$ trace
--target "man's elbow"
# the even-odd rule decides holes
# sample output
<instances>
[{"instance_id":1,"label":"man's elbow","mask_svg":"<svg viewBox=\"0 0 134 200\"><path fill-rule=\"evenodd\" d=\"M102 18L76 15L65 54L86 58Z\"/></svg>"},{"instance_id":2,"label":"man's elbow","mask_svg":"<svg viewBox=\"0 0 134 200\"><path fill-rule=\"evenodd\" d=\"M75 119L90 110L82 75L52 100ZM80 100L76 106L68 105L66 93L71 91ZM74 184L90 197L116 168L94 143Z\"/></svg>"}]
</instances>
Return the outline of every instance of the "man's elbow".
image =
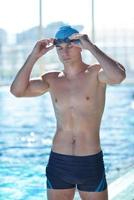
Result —
<instances>
[{"instance_id":1,"label":"man's elbow","mask_svg":"<svg viewBox=\"0 0 134 200\"><path fill-rule=\"evenodd\" d=\"M23 97L23 96L22 92L18 91L13 87L11 85L10 90L11 95L12 94L16 97Z\"/></svg>"},{"instance_id":2,"label":"man's elbow","mask_svg":"<svg viewBox=\"0 0 134 200\"><path fill-rule=\"evenodd\" d=\"M121 71L123 72L119 74L115 80L113 80L113 84L119 84L125 80L126 78L126 72L125 71Z\"/></svg>"},{"instance_id":3,"label":"man's elbow","mask_svg":"<svg viewBox=\"0 0 134 200\"><path fill-rule=\"evenodd\" d=\"M123 82L126 78L126 72L124 71L123 70L119 78L119 83Z\"/></svg>"},{"instance_id":4,"label":"man's elbow","mask_svg":"<svg viewBox=\"0 0 134 200\"><path fill-rule=\"evenodd\" d=\"M120 68L120 72L118 76L118 79L119 83L120 83L125 80L126 76L126 71L124 66L118 63L118 65Z\"/></svg>"}]
</instances>

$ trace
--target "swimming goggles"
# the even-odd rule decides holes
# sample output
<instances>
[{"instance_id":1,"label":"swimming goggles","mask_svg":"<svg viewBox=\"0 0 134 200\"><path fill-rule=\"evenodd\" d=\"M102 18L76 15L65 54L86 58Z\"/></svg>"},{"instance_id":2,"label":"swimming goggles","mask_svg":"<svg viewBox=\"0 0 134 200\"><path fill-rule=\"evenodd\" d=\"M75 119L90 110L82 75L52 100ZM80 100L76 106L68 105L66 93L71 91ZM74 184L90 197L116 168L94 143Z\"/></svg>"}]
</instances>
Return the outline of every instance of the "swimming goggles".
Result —
<instances>
[{"instance_id":1,"label":"swimming goggles","mask_svg":"<svg viewBox=\"0 0 134 200\"><path fill-rule=\"evenodd\" d=\"M78 39L72 39L66 38L64 39L54 39L54 43L52 43L56 46L60 45L61 43L65 43L69 44L73 43L78 44L80 43L80 40Z\"/></svg>"}]
</instances>

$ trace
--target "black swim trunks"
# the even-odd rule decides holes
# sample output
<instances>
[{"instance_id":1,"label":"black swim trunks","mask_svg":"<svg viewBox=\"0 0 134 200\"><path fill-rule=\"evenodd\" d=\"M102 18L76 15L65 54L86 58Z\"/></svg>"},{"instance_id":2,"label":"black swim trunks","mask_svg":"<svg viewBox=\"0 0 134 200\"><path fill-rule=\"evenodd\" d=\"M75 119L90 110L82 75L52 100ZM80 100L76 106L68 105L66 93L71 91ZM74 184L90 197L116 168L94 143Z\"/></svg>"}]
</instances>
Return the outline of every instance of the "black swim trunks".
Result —
<instances>
[{"instance_id":1,"label":"black swim trunks","mask_svg":"<svg viewBox=\"0 0 134 200\"><path fill-rule=\"evenodd\" d=\"M46 168L47 184L47 188L50 189L67 189L74 188L77 186L78 190L82 191L95 192L100 192L106 189L107 187L107 183L105 175L105 171L103 159L103 155L102 151L96 154L87 156L82 156L66 155L58 153L51 151L47 167Z\"/></svg>"}]
</instances>

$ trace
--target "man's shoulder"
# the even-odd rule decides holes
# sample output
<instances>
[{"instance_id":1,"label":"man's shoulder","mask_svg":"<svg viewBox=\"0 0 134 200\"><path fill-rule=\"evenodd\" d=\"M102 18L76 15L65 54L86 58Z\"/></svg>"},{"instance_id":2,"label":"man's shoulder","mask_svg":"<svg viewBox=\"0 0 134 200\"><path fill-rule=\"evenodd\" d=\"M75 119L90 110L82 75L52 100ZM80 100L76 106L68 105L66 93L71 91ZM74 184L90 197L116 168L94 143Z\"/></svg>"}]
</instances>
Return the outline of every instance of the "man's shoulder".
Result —
<instances>
[{"instance_id":1,"label":"man's shoulder","mask_svg":"<svg viewBox=\"0 0 134 200\"><path fill-rule=\"evenodd\" d=\"M86 71L88 72L89 76L93 76L91 77L96 76L97 78L99 71L103 68L101 68L100 64L93 64L88 66Z\"/></svg>"},{"instance_id":2,"label":"man's shoulder","mask_svg":"<svg viewBox=\"0 0 134 200\"><path fill-rule=\"evenodd\" d=\"M96 64L89 65L88 67L88 71L92 71L96 72L101 70L101 68L100 64L96 63Z\"/></svg>"},{"instance_id":3,"label":"man's shoulder","mask_svg":"<svg viewBox=\"0 0 134 200\"><path fill-rule=\"evenodd\" d=\"M47 72L41 75L42 79L48 81L53 79L57 77L61 71L51 71Z\"/></svg>"}]
</instances>

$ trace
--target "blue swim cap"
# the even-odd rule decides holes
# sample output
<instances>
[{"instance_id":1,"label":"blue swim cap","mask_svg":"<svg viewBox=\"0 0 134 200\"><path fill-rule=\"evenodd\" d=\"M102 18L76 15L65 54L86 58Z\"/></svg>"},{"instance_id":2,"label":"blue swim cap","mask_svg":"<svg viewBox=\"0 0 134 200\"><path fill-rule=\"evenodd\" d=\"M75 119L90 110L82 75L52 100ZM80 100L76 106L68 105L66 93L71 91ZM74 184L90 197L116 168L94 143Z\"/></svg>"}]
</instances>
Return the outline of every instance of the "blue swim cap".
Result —
<instances>
[{"instance_id":1,"label":"blue swim cap","mask_svg":"<svg viewBox=\"0 0 134 200\"><path fill-rule=\"evenodd\" d=\"M58 31L56 32L55 37L57 39L64 39L69 37L73 34L75 33L79 33L77 30L68 25L60 27Z\"/></svg>"}]
</instances>

